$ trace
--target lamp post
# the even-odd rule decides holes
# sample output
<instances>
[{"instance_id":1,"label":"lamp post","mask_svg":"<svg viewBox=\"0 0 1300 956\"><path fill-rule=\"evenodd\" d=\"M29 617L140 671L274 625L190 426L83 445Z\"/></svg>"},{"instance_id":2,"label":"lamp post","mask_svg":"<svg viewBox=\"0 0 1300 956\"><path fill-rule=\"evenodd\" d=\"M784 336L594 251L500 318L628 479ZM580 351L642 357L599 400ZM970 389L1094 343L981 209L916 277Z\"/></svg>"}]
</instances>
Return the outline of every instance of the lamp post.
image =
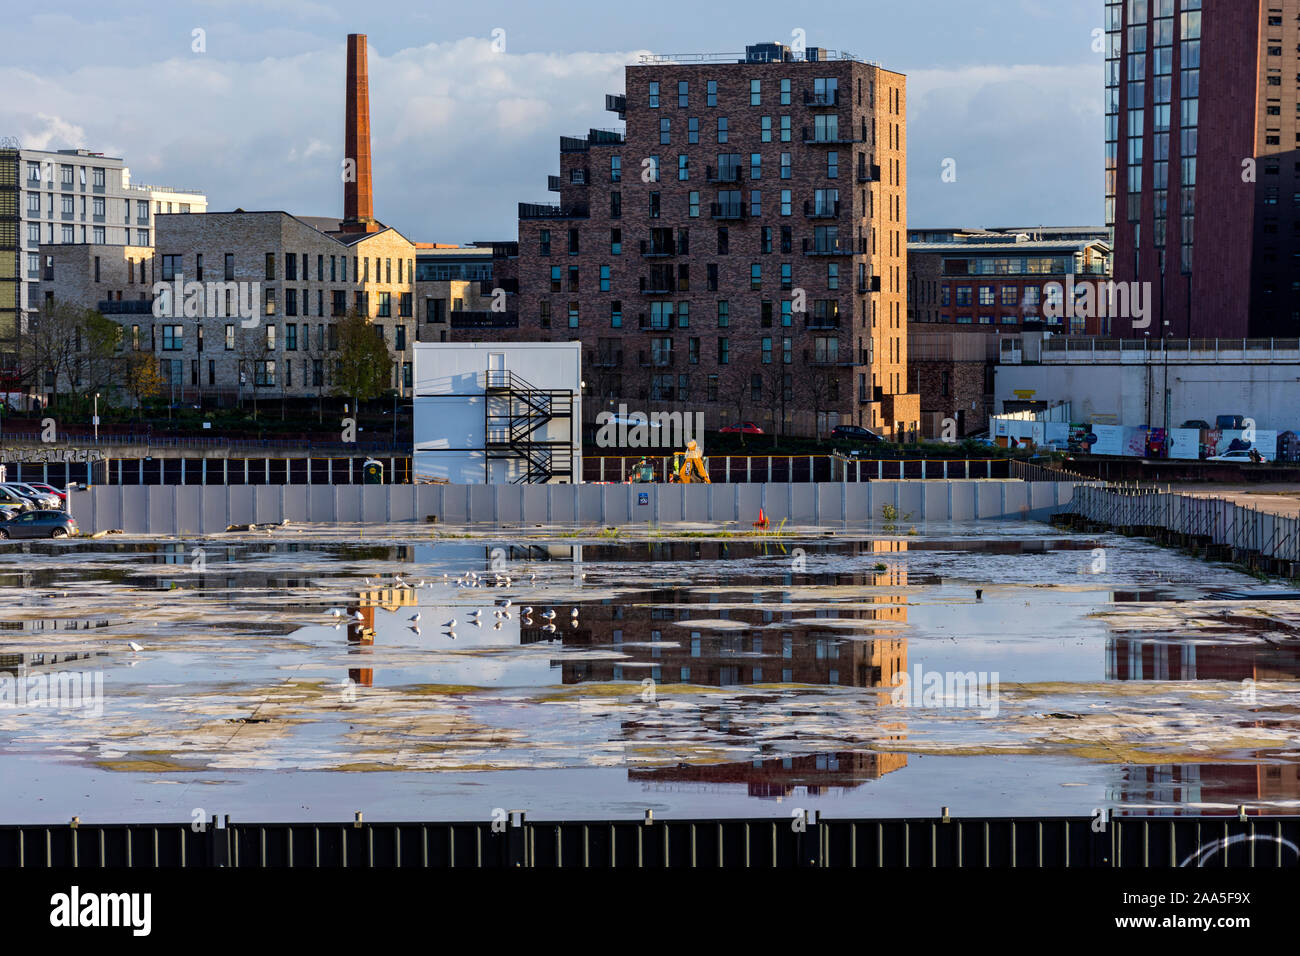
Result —
<instances>
[{"instance_id":1,"label":"lamp post","mask_svg":"<svg viewBox=\"0 0 1300 956\"><path fill-rule=\"evenodd\" d=\"M94 440L97 445L98 433L99 419L97 405L100 394L95 392L94 397L94 407L92 421L94 432Z\"/></svg>"}]
</instances>

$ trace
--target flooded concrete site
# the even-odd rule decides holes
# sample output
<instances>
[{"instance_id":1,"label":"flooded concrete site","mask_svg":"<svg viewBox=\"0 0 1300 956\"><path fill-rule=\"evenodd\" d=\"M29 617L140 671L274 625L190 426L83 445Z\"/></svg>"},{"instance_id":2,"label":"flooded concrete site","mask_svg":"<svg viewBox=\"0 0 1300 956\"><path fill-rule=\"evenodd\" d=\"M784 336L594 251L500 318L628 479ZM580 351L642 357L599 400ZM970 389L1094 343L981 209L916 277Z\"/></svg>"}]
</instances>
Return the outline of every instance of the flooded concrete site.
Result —
<instances>
[{"instance_id":1,"label":"flooded concrete site","mask_svg":"<svg viewBox=\"0 0 1300 956\"><path fill-rule=\"evenodd\" d=\"M188 540L130 537L21 545L0 551L4 645L0 665L0 822L188 821L199 811L246 820L432 819L485 819L500 807L543 819L774 815L812 809L834 816L976 815L1131 814L1293 812L1300 797L1300 765L1295 743L1300 684L1300 605L1293 594L1233 569L1120 536L1060 533L1042 524L1008 522L728 536L528 528L459 535L398 526L289 528Z\"/></svg>"}]
</instances>

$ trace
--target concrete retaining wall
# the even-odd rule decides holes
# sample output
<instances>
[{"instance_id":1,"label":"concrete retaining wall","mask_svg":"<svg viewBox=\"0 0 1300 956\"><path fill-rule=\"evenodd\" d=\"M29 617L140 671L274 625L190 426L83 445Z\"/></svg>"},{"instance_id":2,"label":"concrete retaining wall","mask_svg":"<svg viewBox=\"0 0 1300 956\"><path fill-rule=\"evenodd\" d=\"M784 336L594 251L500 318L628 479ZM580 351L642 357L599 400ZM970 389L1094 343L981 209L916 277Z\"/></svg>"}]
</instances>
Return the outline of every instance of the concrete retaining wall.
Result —
<instances>
[{"instance_id":1,"label":"concrete retaining wall","mask_svg":"<svg viewBox=\"0 0 1300 956\"><path fill-rule=\"evenodd\" d=\"M763 509L774 527L784 519L793 524L861 524L884 520L888 506L903 529L927 521L959 521L997 519L1044 520L1069 505L1075 485L1063 482L977 481L954 480L909 482L674 485L454 485L98 486L71 494L69 509L85 533L118 528L130 533L174 535L223 532L228 525L271 522L352 523L422 522L436 514L440 525L578 524L607 526L641 523L738 522L748 527Z\"/></svg>"}]
</instances>

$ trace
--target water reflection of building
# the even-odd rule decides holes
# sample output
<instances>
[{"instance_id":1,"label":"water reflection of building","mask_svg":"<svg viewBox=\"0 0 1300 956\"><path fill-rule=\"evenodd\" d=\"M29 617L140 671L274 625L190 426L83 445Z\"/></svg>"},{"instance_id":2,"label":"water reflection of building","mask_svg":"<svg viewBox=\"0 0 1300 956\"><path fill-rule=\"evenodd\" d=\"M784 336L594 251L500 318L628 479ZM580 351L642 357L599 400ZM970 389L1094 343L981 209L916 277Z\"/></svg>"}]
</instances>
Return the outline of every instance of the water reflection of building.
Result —
<instances>
[{"instance_id":1,"label":"water reflection of building","mask_svg":"<svg viewBox=\"0 0 1300 956\"><path fill-rule=\"evenodd\" d=\"M1217 764L1180 764L1149 766L1127 766L1123 769L1124 781L1112 796L1125 814L1148 815L1167 815L1171 808L1186 807L1186 813L1214 813L1213 804L1222 807L1221 813L1235 812L1235 807L1249 805L1253 812L1291 814L1296 800L1300 800L1300 765L1293 762L1251 763L1239 762ZM1279 759L1281 754L1258 754ZM1268 803L1283 804L1275 807L1259 805ZM1143 810L1142 805L1150 805L1150 810Z\"/></svg>"},{"instance_id":2,"label":"water reflection of building","mask_svg":"<svg viewBox=\"0 0 1300 956\"><path fill-rule=\"evenodd\" d=\"M907 586L906 566L883 561L865 571L812 573L789 569L782 584L758 588L753 607L737 606L733 595L677 587L654 589L639 595L635 604L603 603L582 605L577 625L569 624L569 607L557 607L558 637L565 646L612 650L618 655L605 659L559 660L563 683L652 679L657 683L688 683L717 686L769 683L793 683L863 687L893 686L907 667L906 639L894 635L907 618L907 594L880 590ZM796 590L810 584L856 585L873 590L860 595L837 595L852 607L837 604L808 608ZM906 550L906 541L862 542L857 553L886 555ZM522 630L524 644L549 638L538 626ZM712 545L719 552L735 547L707 541L689 546L697 554ZM785 611L780 605L789 603L800 605ZM873 629L874 620L888 626Z\"/></svg>"},{"instance_id":3,"label":"water reflection of building","mask_svg":"<svg viewBox=\"0 0 1300 956\"><path fill-rule=\"evenodd\" d=\"M581 605L577 623L570 623L570 606L556 606L557 637L565 648L612 652L607 659L557 659L564 683L653 680L657 684L685 683L720 687L778 683L867 688L894 686L907 667L907 640L899 635L899 625L907 622L907 566L891 557L907 550L906 541L866 541L824 551L854 563L851 570L830 569L815 548L775 550L782 561L771 584L755 583L754 568L744 568L745 589L753 593L752 607L727 588L732 572L720 570L715 581L694 576L691 587L663 587L636 594L635 603L602 602ZM812 797L835 788L850 789L907 766L906 754L868 751L845 751L756 758L718 764L680 764L629 770L629 778L650 787L744 787L752 798L782 798L803 790ZM689 562L774 556L769 544L710 542L673 542L651 546L655 561ZM705 704L698 709L699 722L710 734L726 737L736 733L729 708ZM662 729L634 718L623 722L622 731L630 741L659 736ZM838 588L834 603L818 602L813 586ZM536 627L523 629L522 642L530 643L550 637ZM592 552L603 548L589 548L588 560L607 559Z\"/></svg>"},{"instance_id":4,"label":"water reflection of building","mask_svg":"<svg viewBox=\"0 0 1300 956\"><path fill-rule=\"evenodd\" d=\"M833 789L849 789L906 766L907 754L845 751L839 752L793 755L774 758L756 758L749 762L697 765L684 764L668 767L633 769L629 771L629 779L649 785L730 786L744 785L749 796L760 798L788 797L801 790L814 797Z\"/></svg>"},{"instance_id":5,"label":"water reflection of building","mask_svg":"<svg viewBox=\"0 0 1300 956\"><path fill-rule=\"evenodd\" d=\"M375 613L377 608L392 613L400 609L418 606L418 597L413 587L388 587L363 590L359 594L357 603L347 607L347 638L350 654L370 654L375 640ZM349 669L349 679L356 685L368 687L373 686L374 673L371 667Z\"/></svg>"},{"instance_id":6,"label":"water reflection of building","mask_svg":"<svg viewBox=\"0 0 1300 956\"><path fill-rule=\"evenodd\" d=\"M1213 643L1119 636L1108 639L1106 650L1106 677L1112 680L1294 680L1300 673L1300 645L1282 646L1261 642Z\"/></svg>"}]
</instances>

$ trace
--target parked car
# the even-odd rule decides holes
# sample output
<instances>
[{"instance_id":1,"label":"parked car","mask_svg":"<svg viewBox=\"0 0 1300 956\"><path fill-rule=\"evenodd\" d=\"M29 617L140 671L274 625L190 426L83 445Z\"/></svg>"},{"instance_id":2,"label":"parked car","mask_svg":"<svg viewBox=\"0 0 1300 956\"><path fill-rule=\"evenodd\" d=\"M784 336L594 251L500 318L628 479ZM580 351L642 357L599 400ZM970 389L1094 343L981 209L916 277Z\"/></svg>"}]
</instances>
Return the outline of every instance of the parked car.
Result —
<instances>
[{"instance_id":1,"label":"parked car","mask_svg":"<svg viewBox=\"0 0 1300 956\"><path fill-rule=\"evenodd\" d=\"M21 512L32 511L38 508L30 498L0 484L0 507L6 507L15 509Z\"/></svg>"},{"instance_id":2,"label":"parked car","mask_svg":"<svg viewBox=\"0 0 1300 956\"><path fill-rule=\"evenodd\" d=\"M830 431L830 439L835 440L843 440L873 443L884 443L884 439L864 427L853 425L837 425Z\"/></svg>"},{"instance_id":3,"label":"parked car","mask_svg":"<svg viewBox=\"0 0 1300 956\"><path fill-rule=\"evenodd\" d=\"M1180 427L1186 429L1210 430L1212 426L1207 421L1198 419L1184 421Z\"/></svg>"},{"instance_id":4,"label":"parked car","mask_svg":"<svg viewBox=\"0 0 1300 956\"><path fill-rule=\"evenodd\" d=\"M54 495L36 488L28 483L16 482L5 482L5 486L34 502L38 508L59 508L62 503L60 499Z\"/></svg>"},{"instance_id":5,"label":"parked car","mask_svg":"<svg viewBox=\"0 0 1300 956\"><path fill-rule=\"evenodd\" d=\"M1251 449L1234 449L1218 455L1212 456L1206 459L1208 461L1244 463L1252 463L1256 461L1255 455L1258 453ZM1258 461L1266 461L1266 459L1259 457Z\"/></svg>"},{"instance_id":6,"label":"parked car","mask_svg":"<svg viewBox=\"0 0 1300 956\"><path fill-rule=\"evenodd\" d=\"M55 538L75 536L79 532L74 519L64 511L42 509L19 514L7 520L0 521L0 539L19 538Z\"/></svg>"},{"instance_id":7,"label":"parked car","mask_svg":"<svg viewBox=\"0 0 1300 956\"><path fill-rule=\"evenodd\" d=\"M764 434L763 430L756 423L750 422L739 422L722 428L718 431L722 434L735 434L758 435Z\"/></svg>"},{"instance_id":8,"label":"parked car","mask_svg":"<svg viewBox=\"0 0 1300 956\"><path fill-rule=\"evenodd\" d=\"M46 483L38 482L26 482L29 486L53 495L58 498L61 502L66 502L66 492Z\"/></svg>"}]
</instances>

